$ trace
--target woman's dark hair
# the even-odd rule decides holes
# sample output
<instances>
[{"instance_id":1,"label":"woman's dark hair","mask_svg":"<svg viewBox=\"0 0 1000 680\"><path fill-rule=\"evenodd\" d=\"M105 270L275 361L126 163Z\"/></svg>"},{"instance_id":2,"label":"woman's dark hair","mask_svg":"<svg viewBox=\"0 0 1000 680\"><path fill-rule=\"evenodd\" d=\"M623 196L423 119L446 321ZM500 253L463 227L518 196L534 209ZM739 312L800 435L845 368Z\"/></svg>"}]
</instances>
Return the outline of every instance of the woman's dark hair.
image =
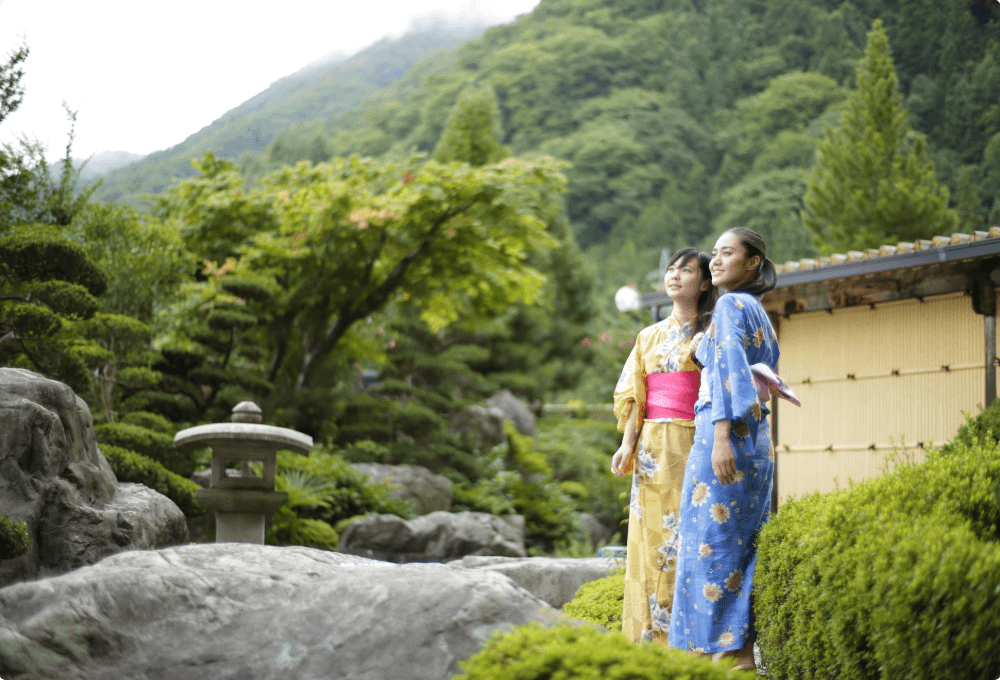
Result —
<instances>
[{"instance_id":1,"label":"woman's dark hair","mask_svg":"<svg viewBox=\"0 0 1000 680\"><path fill-rule=\"evenodd\" d=\"M678 250L669 261L668 267L676 265L682 266L692 259L697 259L702 281L711 280L710 265L711 257L706 253L692 247L686 247ZM716 299L716 290L714 286L709 286L708 290L700 293L697 303L697 316L693 324L693 333L704 332L709 326Z\"/></svg>"},{"instance_id":2,"label":"woman's dark hair","mask_svg":"<svg viewBox=\"0 0 1000 680\"><path fill-rule=\"evenodd\" d=\"M748 259L758 255L761 261L754 278L737 286L732 290L747 292L759 297L776 287L777 273L774 264L766 257L766 245L760 235L753 230L745 227L737 226L729 228L725 233L733 233L745 247Z\"/></svg>"}]
</instances>

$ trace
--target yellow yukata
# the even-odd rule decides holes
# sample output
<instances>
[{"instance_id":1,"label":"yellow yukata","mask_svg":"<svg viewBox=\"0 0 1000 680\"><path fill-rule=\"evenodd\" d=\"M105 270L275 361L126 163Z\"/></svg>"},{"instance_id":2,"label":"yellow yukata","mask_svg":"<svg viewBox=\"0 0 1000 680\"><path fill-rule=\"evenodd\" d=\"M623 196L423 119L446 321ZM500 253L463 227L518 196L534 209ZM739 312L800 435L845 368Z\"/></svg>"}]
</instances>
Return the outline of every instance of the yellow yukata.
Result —
<instances>
[{"instance_id":1,"label":"yellow yukata","mask_svg":"<svg viewBox=\"0 0 1000 680\"><path fill-rule=\"evenodd\" d=\"M648 640L667 646L675 576L681 493L687 459L695 433L693 420L676 418L644 419L647 409L646 376L656 373L700 370L692 361L690 344L693 334L690 322L681 326L672 316L640 331L614 391L614 409L620 431L624 432L626 422L633 409L637 409L636 430L641 432L635 453L630 502L623 614L623 633L633 642Z\"/></svg>"}]
</instances>

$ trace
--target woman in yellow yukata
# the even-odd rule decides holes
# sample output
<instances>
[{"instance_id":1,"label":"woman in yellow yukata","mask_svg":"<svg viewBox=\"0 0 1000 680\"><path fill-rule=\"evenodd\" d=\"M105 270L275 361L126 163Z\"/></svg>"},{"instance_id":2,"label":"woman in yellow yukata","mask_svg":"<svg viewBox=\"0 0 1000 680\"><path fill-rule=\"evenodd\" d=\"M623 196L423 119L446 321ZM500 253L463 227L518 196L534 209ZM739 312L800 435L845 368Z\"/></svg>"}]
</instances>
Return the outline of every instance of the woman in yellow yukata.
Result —
<instances>
[{"instance_id":1,"label":"woman in yellow yukata","mask_svg":"<svg viewBox=\"0 0 1000 680\"><path fill-rule=\"evenodd\" d=\"M695 432L693 409L699 389L700 369L693 361L694 340L709 326L715 299L709 268L710 256L693 248L682 248L671 258L664 279L665 290L674 304L670 317L640 331L614 392L614 411L624 438L612 460L611 471L620 476L632 473L623 612L623 632L632 642L654 641L667 647L671 605L673 601L681 493L687 459Z\"/></svg>"}]
</instances>

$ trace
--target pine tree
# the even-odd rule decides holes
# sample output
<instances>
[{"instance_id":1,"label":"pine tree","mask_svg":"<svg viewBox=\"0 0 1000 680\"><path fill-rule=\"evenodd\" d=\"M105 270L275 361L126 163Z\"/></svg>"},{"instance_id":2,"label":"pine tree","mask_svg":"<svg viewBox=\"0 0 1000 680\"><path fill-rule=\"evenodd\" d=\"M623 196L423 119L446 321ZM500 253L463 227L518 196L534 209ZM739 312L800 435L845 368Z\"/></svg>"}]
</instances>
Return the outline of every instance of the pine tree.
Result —
<instances>
[{"instance_id":1,"label":"pine tree","mask_svg":"<svg viewBox=\"0 0 1000 680\"><path fill-rule=\"evenodd\" d=\"M501 144L502 132L500 124L500 114L495 92L489 84L484 87L468 90L461 95L451 112L445 128L435 150L434 159L443 163L455 161L465 162L477 167L502 160L509 155L509 150Z\"/></svg>"},{"instance_id":2,"label":"pine tree","mask_svg":"<svg viewBox=\"0 0 1000 680\"><path fill-rule=\"evenodd\" d=\"M886 33L880 20L875 20L869 35L864 57L858 69L857 88L851 95L838 129L828 127L817 151L817 158L805 197L804 223L814 232L818 249L823 252L871 248L886 243L924 238L953 230L957 222L957 215L948 208L948 190L935 180L933 162L928 155L923 135L913 132L907 123Z\"/></svg>"}]
</instances>

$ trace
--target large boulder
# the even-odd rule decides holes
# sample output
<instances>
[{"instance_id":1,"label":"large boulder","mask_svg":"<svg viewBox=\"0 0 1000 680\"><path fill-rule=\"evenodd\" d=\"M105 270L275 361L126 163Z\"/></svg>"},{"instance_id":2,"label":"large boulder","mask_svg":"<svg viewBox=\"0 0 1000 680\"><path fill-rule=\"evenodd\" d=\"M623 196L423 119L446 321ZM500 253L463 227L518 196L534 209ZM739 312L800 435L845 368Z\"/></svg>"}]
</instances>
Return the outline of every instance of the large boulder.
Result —
<instances>
[{"instance_id":1,"label":"large boulder","mask_svg":"<svg viewBox=\"0 0 1000 680\"><path fill-rule=\"evenodd\" d=\"M423 515L438 511L448 511L451 505L453 483L445 477L433 473L425 467L406 465L387 465L371 463L360 463L353 466L376 482L390 486L390 494L410 501L416 515Z\"/></svg>"},{"instance_id":2,"label":"large boulder","mask_svg":"<svg viewBox=\"0 0 1000 680\"><path fill-rule=\"evenodd\" d=\"M492 633L537 620L553 622L561 615L497 572L453 568L443 565L396 565L302 547L257 546L245 544L201 544L153 551L123 553L65 575L38 582L19 584L0 590L0 665L4 677L43 680L116 680L170 678L216 680L240 678L313 680L405 678L443 680L459 673L458 662L477 652Z\"/></svg>"},{"instance_id":3,"label":"large boulder","mask_svg":"<svg viewBox=\"0 0 1000 680\"><path fill-rule=\"evenodd\" d=\"M495 394L486 400L485 404L488 409L495 409L502 413L504 421L512 421L520 434L535 437L535 415L526 405L509 391L505 389Z\"/></svg>"},{"instance_id":4,"label":"large boulder","mask_svg":"<svg viewBox=\"0 0 1000 680\"><path fill-rule=\"evenodd\" d=\"M577 540L585 541L595 550L610 539L614 532L593 515L589 513L581 512L576 512L574 517L577 528Z\"/></svg>"},{"instance_id":5,"label":"large boulder","mask_svg":"<svg viewBox=\"0 0 1000 680\"><path fill-rule=\"evenodd\" d=\"M495 446L506 443L506 435L503 428L504 413L497 409L490 409L473 405L464 408L450 418L450 434L467 435L478 452L485 453L491 450Z\"/></svg>"},{"instance_id":6,"label":"large boulder","mask_svg":"<svg viewBox=\"0 0 1000 680\"><path fill-rule=\"evenodd\" d=\"M374 513L349 525L340 538L338 551L375 559L399 563L422 562L447 562L469 555L490 555L514 557L526 557L524 542L524 521L522 516L498 517L487 513L465 512L454 513L436 512L409 520L404 520L394 515Z\"/></svg>"},{"instance_id":7,"label":"large boulder","mask_svg":"<svg viewBox=\"0 0 1000 680\"><path fill-rule=\"evenodd\" d=\"M0 585L67 571L127 549L159 548L189 540L184 515L172 501L142 485L120 484L96 444L91 413L85 402L66 385L24 369L0 368L0 510L17 522L25 523L33 546L29 552L17 558L0 561Z\"/></svg>"},{"instance_id":8,"label":"large boulder","mask_svg":"<svg viewBox=\"0 0 1000 680\"><path fill-rule=\"evenodd\" d=\"M582 558L559 558L537 557L523 558L468 556L447 564L451 566L477 570L494 571L505 575L518 585L555 608L560 608L575 597L576 592L585 583L606 577L617 565L613 558L604 557Z\"/></svg>"}]
</instances>

